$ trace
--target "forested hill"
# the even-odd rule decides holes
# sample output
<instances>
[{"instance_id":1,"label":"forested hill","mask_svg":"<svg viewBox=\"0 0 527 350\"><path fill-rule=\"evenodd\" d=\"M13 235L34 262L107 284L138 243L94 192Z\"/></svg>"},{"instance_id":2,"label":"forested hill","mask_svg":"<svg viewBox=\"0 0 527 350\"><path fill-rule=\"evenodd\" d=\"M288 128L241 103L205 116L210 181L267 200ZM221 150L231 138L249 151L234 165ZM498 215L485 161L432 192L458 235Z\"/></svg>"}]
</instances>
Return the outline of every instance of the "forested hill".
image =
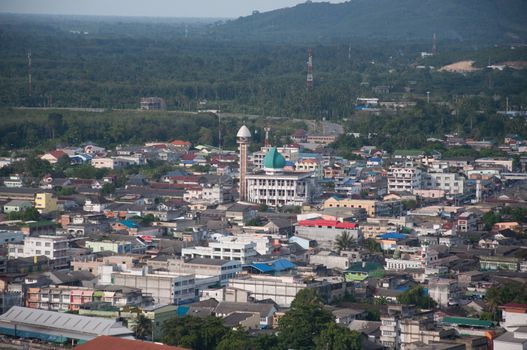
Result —
<instances>
[{"instance_id":1,"label":"forested hill","mask_svg":"<svg viewBox=\"0 0 527 350\"><path fill-rule=\"evenodd\" d=\"M483 43L492 44L502 42L515 42L527 39L527 23L524 18L527 13L527 0L353 0L344 3L334 4L319 2L307 2L296 6L263 13L257 13L228 22L216 28L219 35L227 35L235 39L295 41L315 41L331 39L345 39L430 40L434 32L439 39L458 40L473 43Z\"/></svg>"}]
</instances>

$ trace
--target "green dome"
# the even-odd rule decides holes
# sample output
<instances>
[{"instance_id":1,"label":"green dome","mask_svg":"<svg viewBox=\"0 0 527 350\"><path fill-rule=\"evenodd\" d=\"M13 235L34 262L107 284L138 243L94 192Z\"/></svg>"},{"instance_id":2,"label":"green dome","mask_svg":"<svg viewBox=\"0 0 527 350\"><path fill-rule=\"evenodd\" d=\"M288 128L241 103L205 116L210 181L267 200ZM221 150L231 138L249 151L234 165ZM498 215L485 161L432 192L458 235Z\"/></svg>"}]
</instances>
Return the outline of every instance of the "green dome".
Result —
<instances>
[{"instance_id":1,"label":"green dome","mask_svg":"<svg viewBox=\"0 0 527 350\"><path fill-rule=\"evenodd\" d=\"M285 167L286 163L286 161L284 157L278 152L276 147L272 147L268 152L264 158L263 160L263 164L264 168L271 169L281 169Z\"/></svg>"}]
</instances>

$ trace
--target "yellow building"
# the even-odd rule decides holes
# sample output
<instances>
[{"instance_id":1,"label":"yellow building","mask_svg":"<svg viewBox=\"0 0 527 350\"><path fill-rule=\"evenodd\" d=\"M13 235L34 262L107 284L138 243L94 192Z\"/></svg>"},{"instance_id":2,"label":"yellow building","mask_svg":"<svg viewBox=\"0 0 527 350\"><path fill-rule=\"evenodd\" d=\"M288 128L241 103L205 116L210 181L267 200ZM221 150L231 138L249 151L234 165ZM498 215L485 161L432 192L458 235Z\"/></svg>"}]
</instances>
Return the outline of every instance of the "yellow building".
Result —
<instances>
[{"instance_id":1,"label":"yellow building","mask_svg":"<svg viewBox=\"0 0 527 350\"><path fill-rule=\"evenodd\" d=\"M382 201L370 199L359 199L343 198L331 197L323 202L323 208L361 208L365 209L369 217L386 216L400 216L402 208L400 201Z\"/></svg>"},{"instance_id":2,"label":"yellow building","mask_svg":"<svg viewBox=\"0 0 527 350\"><path fill-rule=\"evenodd\" d=\"M35 196L35 208L41 213L47 213L55 211L59 210L58 209L58 203L57 198L53 197L53 193L37 193Z\"/></svg>"}]
</instances>

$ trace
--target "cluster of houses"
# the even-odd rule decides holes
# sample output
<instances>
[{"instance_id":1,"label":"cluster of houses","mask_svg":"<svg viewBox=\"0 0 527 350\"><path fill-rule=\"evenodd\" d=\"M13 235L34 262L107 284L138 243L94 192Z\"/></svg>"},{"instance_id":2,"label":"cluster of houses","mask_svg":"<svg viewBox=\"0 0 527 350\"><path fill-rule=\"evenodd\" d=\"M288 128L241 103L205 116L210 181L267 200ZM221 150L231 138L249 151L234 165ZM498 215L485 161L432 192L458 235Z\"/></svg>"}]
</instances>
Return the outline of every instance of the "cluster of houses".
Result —
<instances>
[{"instance_id":1,"label":"cluster of houses","mask_svg":"<svg viewBox=\"0 0 527 350\"><path fill-rule=\"evenodd\" d=\"M527 241L524 235L526 223L505 215L488 227L484 214L510 208L527 209L527 186L519 165L509 158L450 159L414 151L397 151L391 154L372 146L353 151L363 160L346 160L324 147L331 140L297 131L290 138L295 143L279 147L265 146L253 153L249 152L251 133L245 126L238 131L238 153L205 146L194 147L186 141L127 146L109 150L93 145L63 148L46 153L41 158L53 164L68 156L72 167L85 162L111 171L102 179L53 178L29 179L13 174L0 189L0 200L4 214L0 218L0 334L57 342L84 343L101 334L128 338L139 313L153 321L152 340L160 340L163 321L186 315L198 317L217 316L229 327L271 332L301 289L314 289L324 301L339 325L359 332L365 349L484 349L527 348L527 304L498 304L501 320L481 320L489 308L485 301L485 292L510 280L527 281ZM139 168L149 160L163 161L174 167L157 178L131 174L111 193L102 192L105 183L117 183L112 171L134 165ZM424 309L400 303L399 296L420 285L437 306ZM81 322L106 325L105 331L84 331L72 326L62 336L56 325L70 317ZM32 207L40 211L40 221L7 220L7 213ZM207 165L210 171L196 170L195 165ZM39 321L47 317L56 321L44 325ZM372 307L381 315L372 318ZM127 328L115 320L127 320ZM306 144L319 145L308 150ZM56 189L72 188L68 193Z\"/></svg>"}]
</instances>

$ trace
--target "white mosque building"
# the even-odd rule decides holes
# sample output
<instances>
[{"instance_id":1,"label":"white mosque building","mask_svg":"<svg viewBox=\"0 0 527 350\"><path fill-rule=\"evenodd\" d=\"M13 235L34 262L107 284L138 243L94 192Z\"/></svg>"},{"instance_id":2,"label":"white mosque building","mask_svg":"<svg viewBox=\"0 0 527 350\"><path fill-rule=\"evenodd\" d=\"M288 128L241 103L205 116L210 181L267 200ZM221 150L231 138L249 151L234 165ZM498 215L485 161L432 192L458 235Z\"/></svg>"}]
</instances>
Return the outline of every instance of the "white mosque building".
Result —
<instances>
[{"instance_id":1,"label":"white mosque building","mask_svg":"<svg viewBox=\"0 0 527 350\"><path fill-rule=\"evenodd\" d=\"M312 172L301 173L284 171L286 161L283 155L279 153L276 147L271 147L263 159L263 169L250 173L247 170L247 147L249 142L250 134L246 126L242 126L237 136L240 147L240 198L245 201L258 204L265 204L272 207L283 206L302 206L300 205L311 203L317 193L314 175Z\"/></svg>"}]
</instances>

